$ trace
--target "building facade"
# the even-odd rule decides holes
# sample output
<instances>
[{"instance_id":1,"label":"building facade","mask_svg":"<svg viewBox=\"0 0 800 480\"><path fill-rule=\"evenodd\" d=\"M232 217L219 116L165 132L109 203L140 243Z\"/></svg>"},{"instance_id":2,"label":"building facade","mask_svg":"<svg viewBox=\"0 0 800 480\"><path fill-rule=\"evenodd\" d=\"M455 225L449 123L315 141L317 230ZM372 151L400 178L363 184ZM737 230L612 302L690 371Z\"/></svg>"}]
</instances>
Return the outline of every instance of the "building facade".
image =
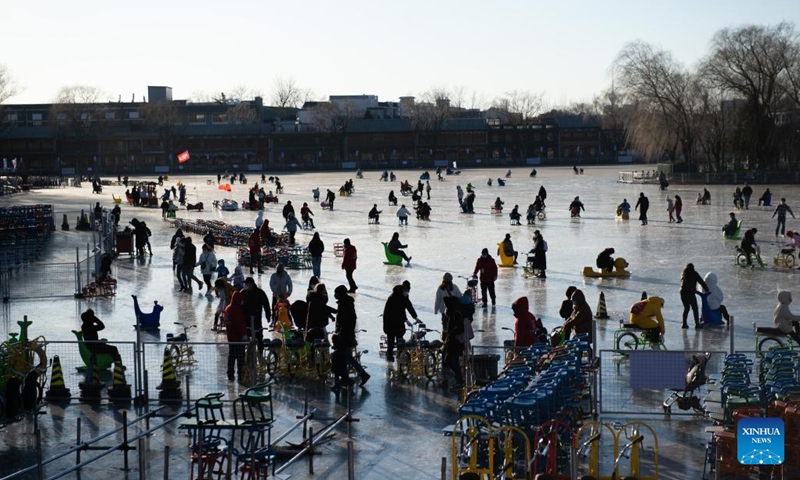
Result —
<instances>
[{"instance_id":1,"label":"building facade","mask_svg":"<svg viewBox=\"0 0 800 480\"><path fill-rule=\"evenodd\" d=\"M480 112L460 111L438 104L426 110L406 96L398 102L379 102L377 96L331 96L329 102L310 103L302 109L267 107L259 96L251 101L192 103L182 100L172 100L170 87L149 87L149 102L115 102L92 104L59 104L3 105L0 114L0 158L17 159L20 169L30 173L65 174L126 174L139 173L310 170L354 168L373 169L410 167L433 168L457 162L460 167L502 165L572 164L614 162L616 158L605 150L599 123L579 117L552 117L531 125L509 125L499 121L487 121ZM178 153L189 150L192 159L181 166L177 161ZM439 116L422 121L418 112ZM325 103L335 108L320 108Z\"/></svg>"}]
</instances>

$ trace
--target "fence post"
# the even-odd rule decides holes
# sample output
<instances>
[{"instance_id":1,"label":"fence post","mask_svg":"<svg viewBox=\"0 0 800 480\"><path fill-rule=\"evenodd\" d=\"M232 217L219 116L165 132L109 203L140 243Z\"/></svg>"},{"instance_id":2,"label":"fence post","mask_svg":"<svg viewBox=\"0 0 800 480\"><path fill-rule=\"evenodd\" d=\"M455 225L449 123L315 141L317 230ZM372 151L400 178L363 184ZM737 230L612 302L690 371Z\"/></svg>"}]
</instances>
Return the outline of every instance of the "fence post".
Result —
<instances>
[{"instance_id":1,"label":"fence post","mask_svg":"<svg viewBox=\"0 0 800 480\"><path fill-rule=\"evenodd\" d=\"M80 258L79 247L76 247L76 274L75 279L76 283L75 287L76 297L81 291L81 285L82 281L81 277Z\"/></svg>"}]
</instances>

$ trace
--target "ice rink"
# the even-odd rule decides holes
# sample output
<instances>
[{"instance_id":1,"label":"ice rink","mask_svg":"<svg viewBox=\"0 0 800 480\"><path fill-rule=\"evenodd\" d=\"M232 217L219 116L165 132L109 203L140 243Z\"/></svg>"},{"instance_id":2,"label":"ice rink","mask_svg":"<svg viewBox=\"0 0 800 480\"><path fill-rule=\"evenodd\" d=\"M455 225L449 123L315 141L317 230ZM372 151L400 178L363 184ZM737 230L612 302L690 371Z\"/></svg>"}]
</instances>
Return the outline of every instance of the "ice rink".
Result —
<instances>
[{"instance_id":1,"label":"ice rink","mask_svg":"<svg viewBox=\"0 0 800 480\"><path fill-rule=\"evenodd\" d=\"M666 192L654 185L617 184L617 173L627 167L588 167L583 175L574 175L571 168L540 168L535 179L528 176L530 169L515 168L504 187L497 186L497 177L505 177L505 169L468 170L439 182L431 168L431 221L409 220L409 226L398 226L395 207L387 206L389 189L411 210L411 197L401 197L399 181L408 180L415 185L422 170L395 171L397 182L379 182L380 172L368 171L361 180L352 172L278 174L285 189L278 204L267 204L264 212L274 230L282 228L281 209L290 199L298 215L303 202L308 202L325 247L321 275L329 290L347 281L332 246L348 237L358 250L356 309L363 332L358 339L370 352L362 358L372 376L365 390L354 389L354 415L361 420L353 425L357 478L438 478L442 457L450 457L450 440L439 431L457 418L458 395L431 384L390 382L389 364L377 354L383 306L393 286L409 279L412 286L410 297L421 319L432 328L440 328L440 319L433 312L435 291L445 271L452 273L461 288L484 247L495 257L497 245L508 232L520 254L518 268L500 268L497 284L497 306L475 312L476 345L497 346L512 335L501 327L514 327L511 303L522 295L530 298L531 310L550 329L562 323L557 313L569 285L581 288L595 313L600 292L604 292L610 320L598 321L597 349L613 349L613 332L643 291L665 299L666 345L671 350L728 350L730 329L682 330L679 285L682 268L691 261L699 273L716 272L727 308L737 321L733 333L736 350L754 351L753 323L770 324L778 290L798 291L797 270L773 269L773 258L785 240L775 237L774 207L782 196L800 213L800 186L772 185L773 207L756 206L765 186L755 185L749 210L735 211L745 229L754 227L767 269L743 269L734 264L736 242L723 239L721 229L733 208L733 185L707 187L713 197L711 205L695 205L694 199L703 187L672 184ZM180 293L171 271L170 239L175 229L161 218L160 209L133 208L123 202L121 227L135 217L149 223L154 256L140 259L124 254L113 264L119 287L115 298L80 300L61 298L11 301L3 306L2 336L17 330L16 321L26 315L34 321L30 335L45 335L48 340L74 340L71 330L80 329L80 313L90 306L107 325L106 337L113 341L134 341L132 294L137 294L144 310L155 299L165 307L156 340L174 331L173 321L198 324L193 340L223 341L211 330L214 302L195 289L193 294ZM86 182L83 187L41 190L0 198L0 206L23 204L54 204L57 229L66 213L73 229L64 233L58 228L49 241L42 262L74 261L76 247L84 249L92 234L74 231L75 216L98 201L110 210L112 194L124 197L124 186L108 186L97 196ZM701 477L708 420L682 416L668 421L654 417L661 445L662 478L695 480ZM167 188L179 180L188 187L187 202L204 202L204 212L178 211L178 217L211 219L252 227L256 211L225 212L212 208L213 199L247 200L247 189L260 178L250 171L247 185L234 184L230 195L217 189L216 177L170 175ZM0 433L6 444L0 448L0 477L30 463L30 426L16 424ZM581 276L583 266L593 266L598 252L609 246L630 263L631 278L593 279ZM50 455L72 442L72 431L62 420L79 414L76 400L68 408L40 418L41 428L52 435L47 443ZM536 228L549 245L547 279L523 278L522 266ZM315 461L316 478L346 478L344 443L333 441ZM628 222L615 219L615 207L626 197L633 207L641 191L650 199L649 225L641 226L635 211ZM324 210L312 200L312 188L335 190L352 177L356 191L351 197L337 197L333 211ZM382 243L388 241L396 231L413 259L410 266L385 266ZM279 384L276 409L290 423L302 395L298 384ZM547 190L547 219L525 226L524 213L542 184ZM331 414L344 403L324 386L310 386L314 405ZM475 215L460 214L455 186L469 183L476 189ZM153 440L153 473L160 469L159 450L166 443L185 453L185 438L166 435ZM681 195L684 203L683 224L668 223L665 196ZM290 270L297 298L302 298L311 270ZM236 260L235 248L217 247L217 255L233 270ZM570 218L568 204L578 195L586 208L579 219ZM523 226L511 226L508 215L516 203L523 215ZM374 203L382 211L380 225L368 224L367 213ZM99 466L85 468L84 478L107 478ZM492 214L490 207L498 196L505 202L504 214ZM307 245L312 233L303 230L297 234L298 244ZM266 291L272 269L256 277ZM298 465L291 478L307 478L306 468ZM787 229L800 228L800 223L789 216ZM36 282L23 270L19 281ZM103 414L82 409L86 416ZM603 421L626 421L610 416Z\"/></svg>"}]
</instances>

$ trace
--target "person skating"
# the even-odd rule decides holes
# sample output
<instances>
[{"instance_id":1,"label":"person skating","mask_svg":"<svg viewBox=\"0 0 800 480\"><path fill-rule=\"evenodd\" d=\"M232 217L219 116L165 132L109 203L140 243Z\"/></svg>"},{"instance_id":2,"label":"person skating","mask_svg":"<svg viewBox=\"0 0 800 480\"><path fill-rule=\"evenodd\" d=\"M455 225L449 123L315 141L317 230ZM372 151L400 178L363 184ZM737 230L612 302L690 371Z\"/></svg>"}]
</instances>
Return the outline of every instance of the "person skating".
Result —
<instances>
[{"instance_id":1,"label":"person skating","mask_svg":"<svg viewBox=\"0 0 800 480\"><path fill-rule=\"evenodd\" d=\"M791 209L787 203L785 198L781 198L781 202L776 208L772 216L773 219L777 214L777 223L775 232L775 236L784 235L785 232L786 216L787 211L792 217L794 219L795 217Z\"/></svg>"},{"instance_id":2,"label":"person skating","mask_svg":"<svg viewBox=\"0 0 800 480\"><path fill-rule=\"evenodd\" d=\"M634 209L638 209L640 213L640 220L642 225L648 225L647 213L649 206L649 200L642 191Z\"/></svg>"},{"instance_id":3,"label":"person skating","mask_svg":"<svg viewBox=\"0 0 800 480\"><path fill-rule=\"evenodd\" d=\"M569 206L569 210L572 218L580 218L581 211L585 211L584 204L580 200L578 196L576 196Z\"/></svg>"},{"instance_id":4,"label":"person skating","mask_svg":"<svg viewBox=\"0 0 800 480\"><path fill-rule=\"evenodd\" d=\"M492 306L496 306L495 281L497 280L498 272L497 265L493 257L489 254L488 248L483 248L481 255L476 261L475 267L473 271L473 275L479 274L480 285L481 289L483 309L487 309L488 304L487 297L487 290L491 300Z\"/></svg>"}]
</instances>

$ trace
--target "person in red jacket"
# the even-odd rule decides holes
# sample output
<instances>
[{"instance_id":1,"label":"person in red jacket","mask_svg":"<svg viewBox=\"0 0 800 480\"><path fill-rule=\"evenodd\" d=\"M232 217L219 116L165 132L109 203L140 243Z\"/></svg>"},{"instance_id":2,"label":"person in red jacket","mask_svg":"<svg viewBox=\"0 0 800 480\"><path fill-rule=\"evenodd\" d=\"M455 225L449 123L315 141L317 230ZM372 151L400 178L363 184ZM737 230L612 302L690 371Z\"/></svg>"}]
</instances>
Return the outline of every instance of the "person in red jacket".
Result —
<instances>
[{"instance_id":1,"label":"person in red jacket","mask_svg":"<svg viewBox=\"0 0 800 480\"><path fill-rule=\"evenodd\" d=\"M348 281L349 285L348 293L355 293L358 288L353 278L353 272L356 268L357 260L357 250L351 243L349 238L346 238L343 243L344 247L343 254L343 259L341 268L346 271L346 277Z\"/></svg>"},{"instance_id":2,"label":"person in red jacket","mask_svg":"<svg viewBox=\"0 0 800 480\"><path fill-rule=\"evenodd\" d=\"M487 289L491 298L492 306L496 305L495 287L494 283L497 279L498 269L494 258L490 256L488 249L484 248L480 257L477 259L473 275L480 273L479 278L482 296L483 309L487 309Z\"/></svg>"},{"instance_id":3,"label":"person in red jacket","mask_svg":"<svg viewBox=\"0 0 800 480\"><path fill-rule=\"evenodd\" d=\"M244 362L246 345L239 343L247 341L246 315L244 307L244 295L238 291L234 291L229 304L225 309L225 321L227 338L230 343L227 364L227 373L229 382L235 380L234 372L239 375L239 381L242 382L242 370Z\"/></svg>"},{"instance_id":4,"label":"person in red jacket","mask_svg":"<svg viewBox=\"0 0 800 480\"><path fill-rule=\"evenodd\" d=\"M512 310L515 316L514 339L514 347L529 347L537 342L537 330L542 327L541 322L529 310L529 302L527 297L519 297L512 305Z\"/></svg>"},{"instance_id":5,"label":"person in red jacket","mask_svg":"<svg viewBox=\"0 0 800 480\"><path fill-rule=\"evenodd\" d=\"M248 238L247 243L250 255L250 274L254 274L254 265L258 266L258 273L264 273L261 267L260 261L261 245L260 234L259 229L255 229Z\"/></svg>"}]
</instances>

